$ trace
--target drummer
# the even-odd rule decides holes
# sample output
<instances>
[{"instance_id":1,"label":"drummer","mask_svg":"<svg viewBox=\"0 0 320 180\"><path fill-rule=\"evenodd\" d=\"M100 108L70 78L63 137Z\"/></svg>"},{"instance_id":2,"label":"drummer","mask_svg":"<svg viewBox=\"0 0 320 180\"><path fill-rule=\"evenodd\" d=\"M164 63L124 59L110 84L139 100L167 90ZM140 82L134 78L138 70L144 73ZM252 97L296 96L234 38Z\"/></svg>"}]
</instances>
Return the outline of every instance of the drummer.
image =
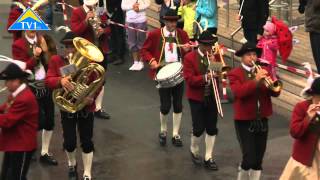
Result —
<instances>
[{"instance_id":1,"label":"drummer","mask_svg":"<svg viewBox=\"0 0 320 180\"><path fill-rule=\"evenodd\" d=\"M189 42L189 38L186 32L181 29L177 28L177 22L179 18L175 10L169 10L163 17L165 22L165 26L161 28L156 29L149 33L147 38L141 50L141 56L143 60L149 63L150 67L150 75L152 79L155 79L157 72L163 67L171 63L180 62L186 52L190 50ZM172 87L167 88L159 87L160 103L160 126L159 141L161 146L165 146L166 144L168 115L171 108L171 102L173 105L173 129L172 144L177 147L182 147L182 141L180 136L179 131L182 115L182 100L184 88L184 83L182 82Z\"/></svg>"}]
</instances>

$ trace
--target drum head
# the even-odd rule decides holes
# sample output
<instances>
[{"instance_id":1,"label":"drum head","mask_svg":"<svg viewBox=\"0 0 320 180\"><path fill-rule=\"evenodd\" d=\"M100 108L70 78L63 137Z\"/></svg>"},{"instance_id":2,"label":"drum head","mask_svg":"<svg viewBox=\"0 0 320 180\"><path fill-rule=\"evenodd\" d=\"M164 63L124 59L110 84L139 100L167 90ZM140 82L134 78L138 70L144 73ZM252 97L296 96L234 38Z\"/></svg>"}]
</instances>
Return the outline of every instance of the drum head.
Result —
<instances>
[{"instance_id":1,"label":"drum head","mask_svg":"<svg viewBox=\"0 0 320 180\"><path fill-rule=\"evenodd\" d=\"M175 63L171 63L167 65L160 69L161 70L157 73L156 78L159 80L168 78L174 75L180 71L182 67L182 64L179 62L173 62Z\"/></svg>"}]
</instances>

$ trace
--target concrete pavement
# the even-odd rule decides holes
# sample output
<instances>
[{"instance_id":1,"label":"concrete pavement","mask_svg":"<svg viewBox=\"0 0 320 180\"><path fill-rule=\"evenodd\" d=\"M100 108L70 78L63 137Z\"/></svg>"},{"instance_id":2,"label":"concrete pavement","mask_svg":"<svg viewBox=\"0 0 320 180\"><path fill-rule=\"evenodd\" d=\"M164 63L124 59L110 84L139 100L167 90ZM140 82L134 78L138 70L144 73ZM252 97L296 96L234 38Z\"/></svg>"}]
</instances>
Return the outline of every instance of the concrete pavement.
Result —
<instances>
[{"instance_id":1,"label":"concrete pavement","mask_svg":"<svg viewBox=\"0 0 320 180\"><path fill-rule=\"evenodd\" d=\"M186 99L184 99L184 113L181 128L181 133L184 144L183 148L175 148L170 143L165 147L160 147L157 138L159 130L159 99L157 91L154 84L148 77L146 68L143 72L132 72L128 71L131 62L128 58L125 65L117 66L110 65L107 74L107 82L105 90L104 105L105 109L111 114L112 118L110 121L96 119L94 132L95 154L93 168L93 177L97 180L127 180L131 179L146 180L190 180L194 179L209 180L231 180L236 179L237 167L240 160L240 149L235 135L232 117L232 108L230 104L222 105L225 112L225 118L218 121L219 132L214 151L214 157L219 167L219 171L215 172L208 171L201 167L196 167L192 164L189 152L191 124L190 110ZM288 121L285 117L275 114L270 121L270 130L268 146L264 161L264 173L263 180L274 180L278 178L290 154L292 141L288 133ZM62 135L59 114L57 111L56 116L56 128L51 146L51 151L59 161L58 167L49 167L43 166L36 162L32 163L29 175L29 180L42 180L67 179L67 166L65 154L62 150ZM7 55L11 55L11 39L1 39L0 50L0 54ZM79 148L78 155L79 172L81 175L82 165ZM0 18L6 19L7 14L0 13ZM171 133L172 120L168 121L169 129ZM59 40L62 34L56 34L56 39ZM5 27L2 22L0 25L1 30ZM0 100L6 98L2 94ZM204 143L201 151L203 152Z\"/></svg>"}]
</instances>

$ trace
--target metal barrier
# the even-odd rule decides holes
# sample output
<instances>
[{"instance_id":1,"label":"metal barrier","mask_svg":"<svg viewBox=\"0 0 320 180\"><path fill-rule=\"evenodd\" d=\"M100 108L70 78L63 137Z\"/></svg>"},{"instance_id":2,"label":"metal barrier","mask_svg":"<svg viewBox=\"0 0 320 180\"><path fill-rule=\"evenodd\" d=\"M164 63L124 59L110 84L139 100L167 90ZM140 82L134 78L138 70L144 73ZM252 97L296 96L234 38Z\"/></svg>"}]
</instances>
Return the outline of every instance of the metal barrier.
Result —
<instances>
[{"instance_id":1,"label":"metal barrier","mask_svg":"<svg viewBox=\"0 0 320 180\"><path fill-rule=\"evenodd\" d=\"M231 40L231 49L234 49L234 37L242 28L242 26L239 26L237 29L230 34ZM235 67L234 54L233 52L231 55L232 65L232 67Z\"/></svg>"}]
</instances>

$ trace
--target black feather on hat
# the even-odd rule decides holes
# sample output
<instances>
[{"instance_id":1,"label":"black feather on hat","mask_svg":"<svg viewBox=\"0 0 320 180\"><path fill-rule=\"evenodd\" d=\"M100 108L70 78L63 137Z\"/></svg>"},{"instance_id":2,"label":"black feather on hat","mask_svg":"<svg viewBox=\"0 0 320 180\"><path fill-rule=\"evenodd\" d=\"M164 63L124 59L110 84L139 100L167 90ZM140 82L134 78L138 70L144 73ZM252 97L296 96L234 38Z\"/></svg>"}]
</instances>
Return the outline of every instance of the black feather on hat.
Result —
<instances>
[{"instance_id":1,"label":"black feather on hat","mask_svg":"<svg viewBox=\"0 0 320 180\"><path fill-rule=\"evenodd\" d=\"M235 55L239 57L240 57L249 52L256 52L258 57L260 57L262 52L262 49L257 47L256 46L255 44L248 42L244 44L243 44L241 48L242 49L240 49L237 51L236 51Z\"/></svg>"}]
</instances>

